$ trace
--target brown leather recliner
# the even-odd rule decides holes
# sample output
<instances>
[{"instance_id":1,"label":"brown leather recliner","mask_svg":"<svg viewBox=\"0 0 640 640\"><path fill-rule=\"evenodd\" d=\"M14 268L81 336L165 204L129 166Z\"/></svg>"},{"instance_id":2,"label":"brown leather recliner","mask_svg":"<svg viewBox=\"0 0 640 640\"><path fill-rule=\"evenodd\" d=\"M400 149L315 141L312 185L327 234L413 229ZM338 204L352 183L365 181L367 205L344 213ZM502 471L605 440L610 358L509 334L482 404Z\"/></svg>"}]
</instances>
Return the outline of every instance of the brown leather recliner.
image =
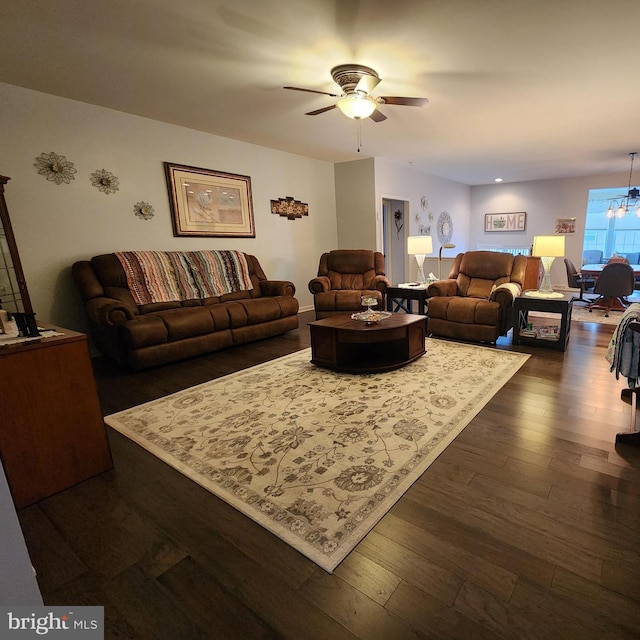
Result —
<instances>
[{"instance_id":1,"label":"brown leather recliner","mask_svg":"<svg viewBox=\"0 0 640 640\"><path fill-rule=\"evenodd\" d=\"M363 295L375 297L378 302L376 308L384 308L386 288L391 284L385 274L384 256L380 252L358 249L360 250L333 250L322 254L319 264L318 275L309 282L309 290L314 296L314 305L317 320L336 315L364 311L361 300Z\"/></svg>"},{"instance_id":2,"label":"brown leather recliner","mask_svg":"<svg viewBox=\"0 0 640 640\"><path fill-rule=\"evenodd\" d=\"M513 324L513 301L522 291L527 260L525 256L487 251L470 251L457 255L447 279L432 283L428 288L428 309L427 332L433 335L476 342L496 342L499 336L506 334Z\"/></svg>"}]
</instances>

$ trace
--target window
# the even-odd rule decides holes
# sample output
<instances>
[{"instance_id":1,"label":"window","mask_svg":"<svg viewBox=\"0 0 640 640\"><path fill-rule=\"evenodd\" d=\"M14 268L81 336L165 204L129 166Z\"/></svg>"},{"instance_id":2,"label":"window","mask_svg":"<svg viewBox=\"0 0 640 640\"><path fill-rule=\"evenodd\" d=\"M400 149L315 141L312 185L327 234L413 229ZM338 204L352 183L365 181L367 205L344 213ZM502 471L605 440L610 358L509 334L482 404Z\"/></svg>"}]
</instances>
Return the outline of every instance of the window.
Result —
<instances>
[{"instance_id":1,"label":"window","mask_svg":"<svg viewBox=\"0 0 640 640\"><path fill-rule=\"evenodd\" d=\"M631 213L620 219L615 217L609 219L605 216L611 199L619 199L628 191L626 187L610 189L593 189L589 191L589 198L587 207L583 250L598 249L603 251L603 255L607 258L614 254L623 255L640 250L640 218Z\"/></svg>"},{"instance_id":2,"label":"window","mask_svg":"<svg viewBox=\"0 0 640 640\"><path fill-rule=\"evenodd\" d=\"M499 245L495 245L483 244L481 245L477 245L477 250L482 250L505 253L510 253L513 255L523 255L527 256L530 255L531 246L521 247L506 247Z\"/></svg>"}]
</instances>

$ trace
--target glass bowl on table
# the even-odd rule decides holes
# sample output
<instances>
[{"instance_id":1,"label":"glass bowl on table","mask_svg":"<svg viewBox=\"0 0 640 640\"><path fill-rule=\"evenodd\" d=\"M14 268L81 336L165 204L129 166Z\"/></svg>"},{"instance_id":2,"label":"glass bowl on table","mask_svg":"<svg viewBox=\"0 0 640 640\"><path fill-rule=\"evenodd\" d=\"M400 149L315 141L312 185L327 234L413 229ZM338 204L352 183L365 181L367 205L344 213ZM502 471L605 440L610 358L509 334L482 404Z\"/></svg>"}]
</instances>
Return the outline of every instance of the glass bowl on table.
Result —
<instances>
[{"instance_id":1,"label":"glass bowl on table","mask_svg":"<svg viewBox=\"0 0 640 640\"><path fill-rule=\"evenodd\" d=\"M369 325L373 325L391 316L390 312L374 310L370 307L377 305L378 301L374 296L361 296L361 305L367 307L367 311L352 314L352 319L362 321Z\"/></svg>"}]
</instances>

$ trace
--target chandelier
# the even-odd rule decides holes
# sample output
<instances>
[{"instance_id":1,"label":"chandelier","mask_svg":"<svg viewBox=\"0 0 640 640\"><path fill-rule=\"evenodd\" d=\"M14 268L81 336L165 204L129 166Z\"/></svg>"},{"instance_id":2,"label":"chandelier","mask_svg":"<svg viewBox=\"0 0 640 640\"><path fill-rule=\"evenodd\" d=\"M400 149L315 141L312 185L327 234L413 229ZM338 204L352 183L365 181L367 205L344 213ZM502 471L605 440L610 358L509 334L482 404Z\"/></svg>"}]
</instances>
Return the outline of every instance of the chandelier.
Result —
<instances>
[{"instance_id":1,"label":"chandelier","mask_svg":"<svg viewBox=\"0 0 640 640\"><path fill-rule=\"evenodd\" d=\"M637 187L631 188L633 168L634 159L638 152L632 152L628 154L631 158L631 165L630 169L628 191L626 196L621 196L620 199L612 199L606 212L606 216L609 220L614 217L618 218L622 218L635 207L635 215L640 218L640 191Z\"/></svg>"}]
</instances>

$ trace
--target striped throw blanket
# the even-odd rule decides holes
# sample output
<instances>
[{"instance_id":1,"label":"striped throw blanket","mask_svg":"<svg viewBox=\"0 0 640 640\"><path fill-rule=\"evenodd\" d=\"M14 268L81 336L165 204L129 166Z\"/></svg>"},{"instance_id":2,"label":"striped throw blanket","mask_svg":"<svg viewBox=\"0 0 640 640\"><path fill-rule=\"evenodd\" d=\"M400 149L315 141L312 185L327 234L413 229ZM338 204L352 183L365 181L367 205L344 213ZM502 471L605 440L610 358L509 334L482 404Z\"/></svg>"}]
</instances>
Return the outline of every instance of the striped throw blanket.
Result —
<instances>
[{"instance_id":1,"label":"striped throw blanket","mask_svg":"<svg viewBox=\"0 0 640 640\"><path fill-rule=\"evenodd\" d=\"M237 291L251 290L253 287L245 254L241 252L232 250L219 250L217 251L196 251L188 253L188 259L192 269L192 274L200 293L200 298L215 297Z\"/></svg>"},{"instance_id":2,"label":"striped throw blanket","mask_svg":"<svg viewBox=\"0 0 640 640\"><path fill-rule=\"evenodd\" d=\"M236 251L200 251L190 252L135 251L131 252L115 252L125 272L129 288L136 304L141 305L160 302L168 302L213 297L236 291L249 290L253 288L250 278L248 264L244 253Z\"/></svg>"}]
</instances>

